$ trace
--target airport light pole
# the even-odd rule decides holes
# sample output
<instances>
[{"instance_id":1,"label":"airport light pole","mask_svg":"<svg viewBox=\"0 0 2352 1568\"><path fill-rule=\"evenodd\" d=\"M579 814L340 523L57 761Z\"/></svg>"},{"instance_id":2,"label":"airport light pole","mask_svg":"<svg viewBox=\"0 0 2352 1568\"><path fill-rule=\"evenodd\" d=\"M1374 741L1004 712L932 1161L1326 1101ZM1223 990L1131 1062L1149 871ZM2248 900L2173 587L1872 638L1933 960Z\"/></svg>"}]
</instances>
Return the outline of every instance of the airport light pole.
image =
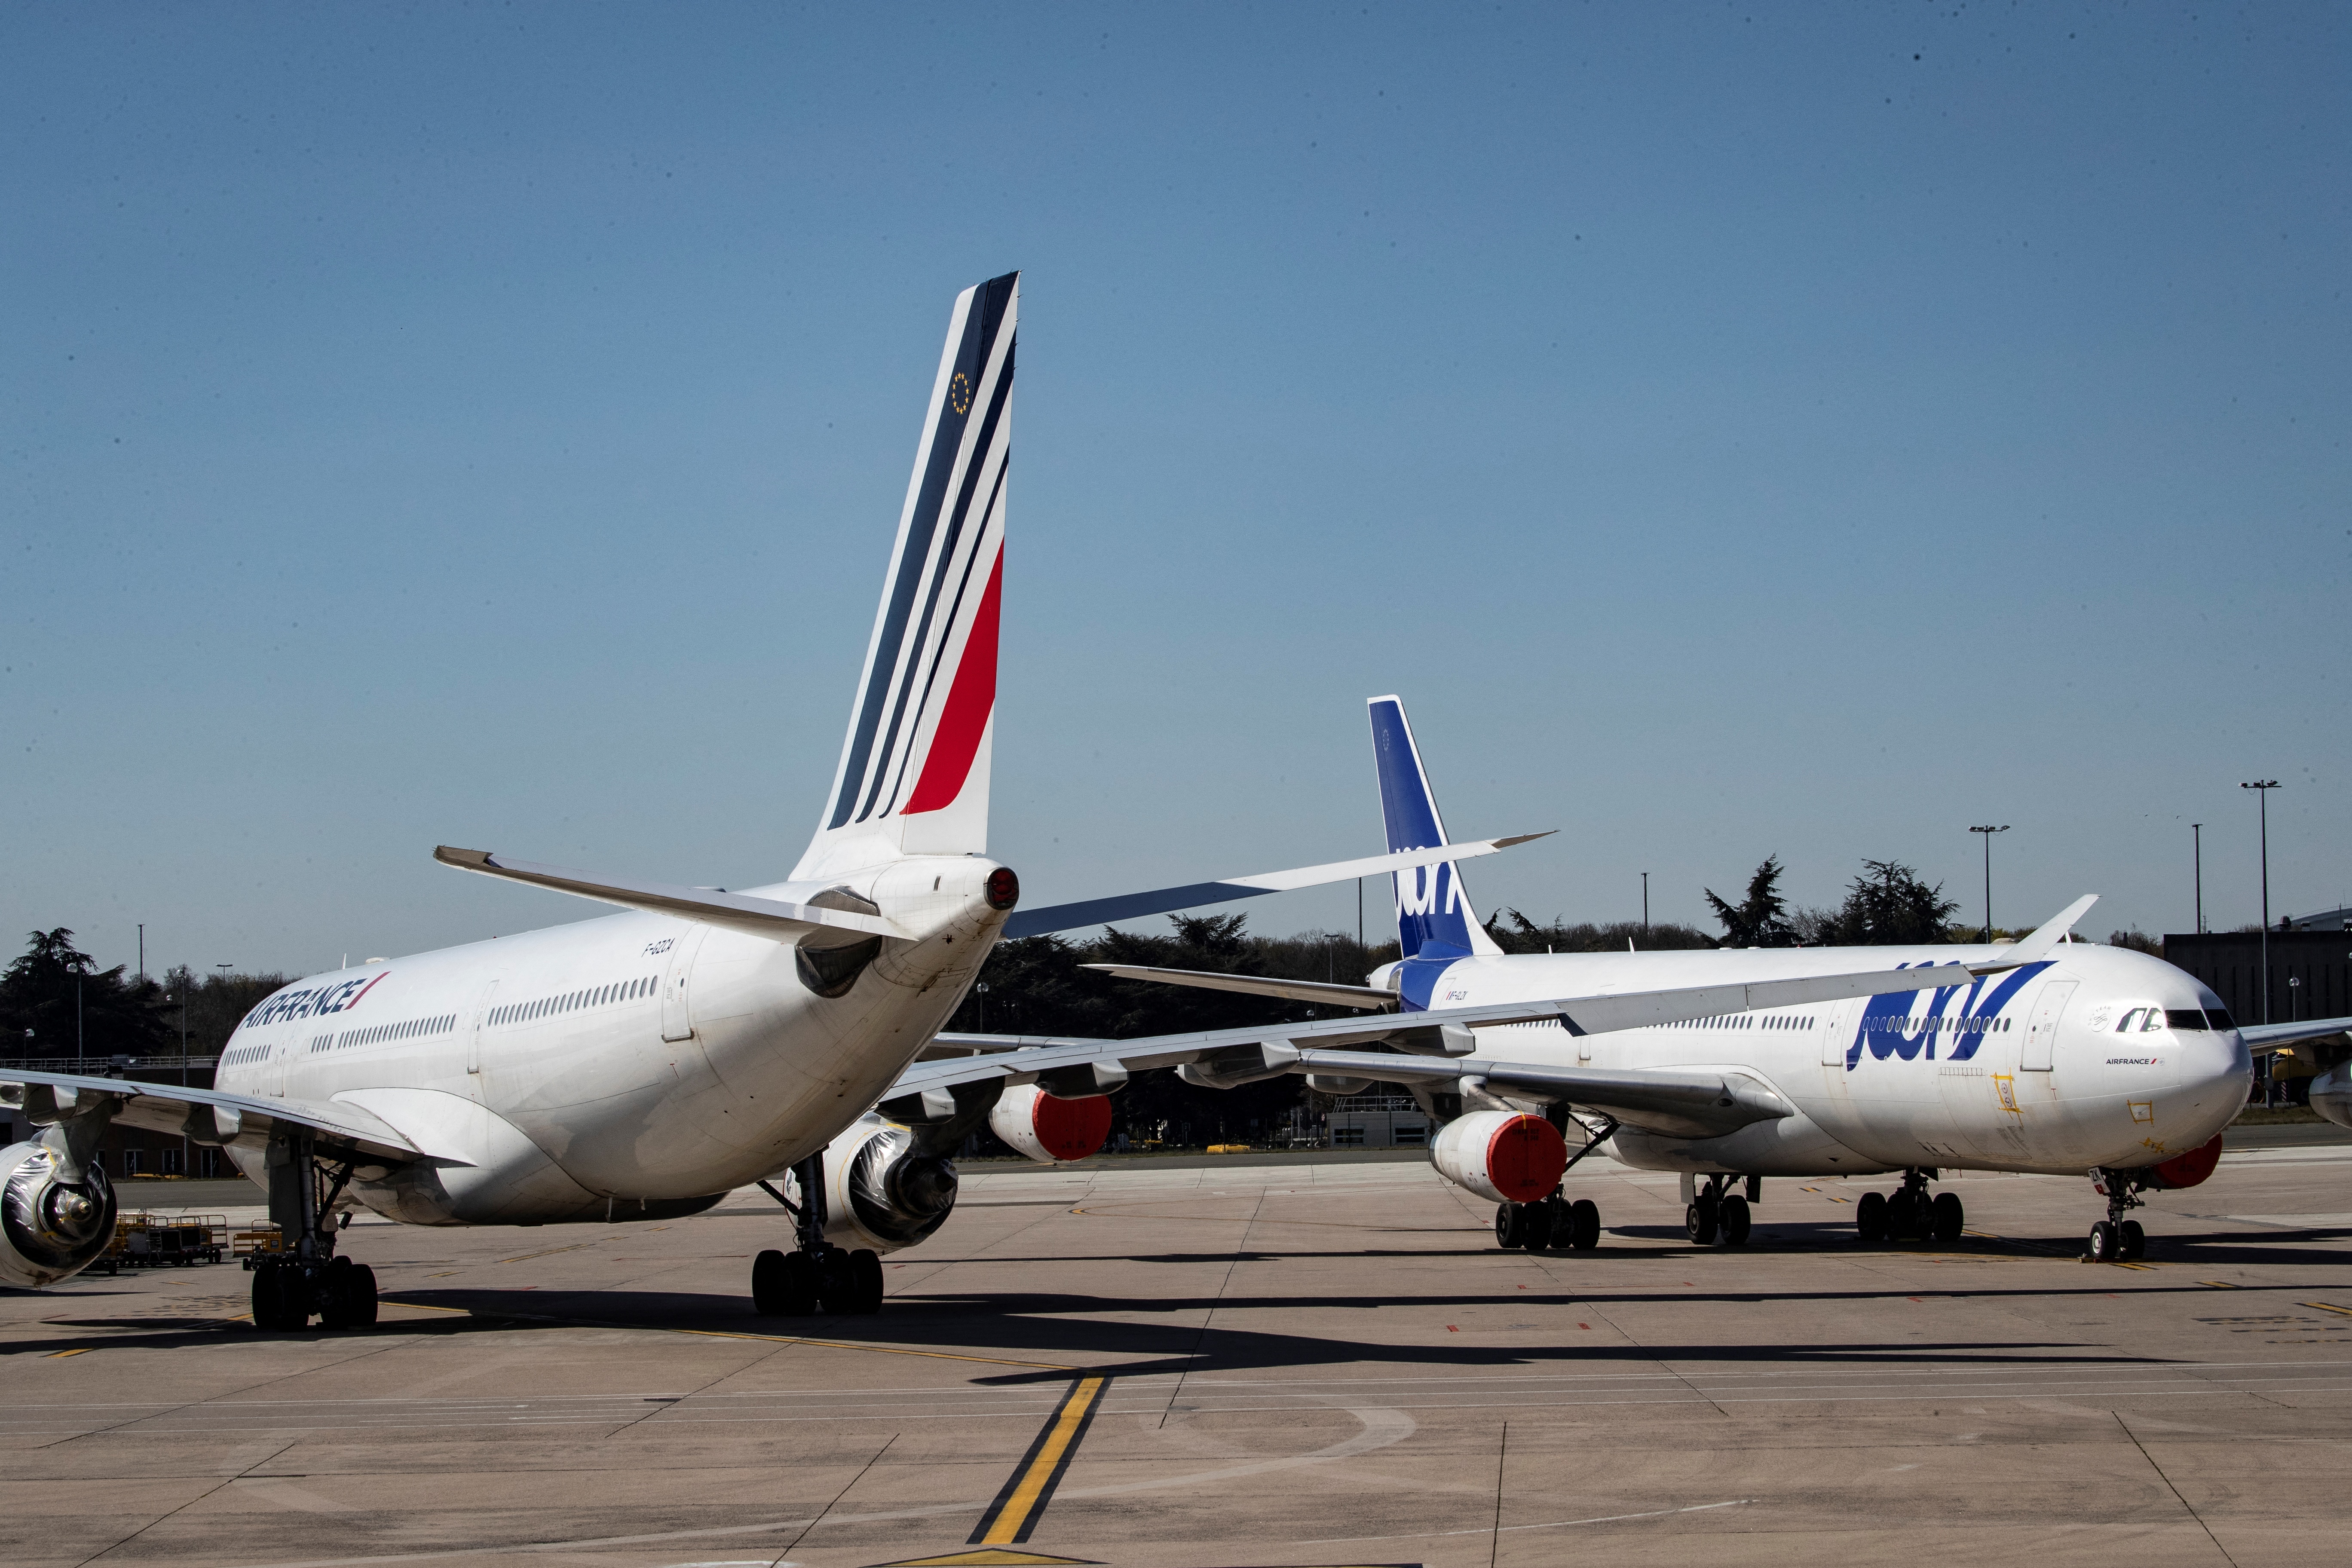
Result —
<instances>
[{"instance_id":1,"label":"airport light pole","mask_svg":"<svg viewBox=\"0 0 2352 1568\"><path fill-rule=\"evenodd\" d=\"M1985 917L1983 941L1989 945L1992 941L1992 927L1990 885L1990 847L1992 835L2009 830L2009 825L1994 826L1972 826L1969 830L1973 834L1983 836L1984 854L1984 886Z\"/></svg>"},{"instance_id":2,"label":"airport light pole","mask_svg":"<svg viewBox=\"0 0 2352 1568\"><path fill-rule=\"evenodd\" d=\"M1642 925L1644 935L1648 933L1650 922L1649 910L1649 884L1650 873L1643 871L1640 874L1642 880Z\"/></svg>"},{"instance_id":3,"label":"airport light pole","mask_svg":"<svg viewBox=\"0 0 2352 1568\"><path fill-rule=\"evenodd\" d=\"M2263 983L2262 1000L2262 1021L2265 1024L2271 1022L2271 981L2267 957L2267 945L2269 931L2267 867L2267 831L2266 819L2267 792L2279 786L2278 780L2242 782L2240 787L2256 791L2259 805L2262 906L2261 963Z\"/></svg>"},{"instance_id":4,"label":"airport light pole","mask_svg":"<svg viewBox=\"0 0 2352 1568\"><path fill-rule=\"evenodd\" d=\"M2201 824L2192 824L2192 854L2194 886L2194 931L2201 935L2205 929L2201 910Z\"/></svg>"}]
</instances>

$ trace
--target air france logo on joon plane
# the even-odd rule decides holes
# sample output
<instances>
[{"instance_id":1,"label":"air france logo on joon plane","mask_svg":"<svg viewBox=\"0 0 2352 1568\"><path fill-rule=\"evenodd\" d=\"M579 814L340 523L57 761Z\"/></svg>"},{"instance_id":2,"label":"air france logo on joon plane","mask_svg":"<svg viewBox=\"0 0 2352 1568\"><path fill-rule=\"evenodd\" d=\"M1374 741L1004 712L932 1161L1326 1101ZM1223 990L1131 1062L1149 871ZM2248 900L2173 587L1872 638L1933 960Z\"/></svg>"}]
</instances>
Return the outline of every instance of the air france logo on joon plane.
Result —
<instances>
[{"instance_id":1,"label":"air france logo on joon plane","mask_svg":"<svg viewBox=\"0 0 2352 1568\"><path fill-rule=\"evenodd\" d=\"M1846 1069L1854 1070L1865 1051L1874 1059L1938 1059L1938 1041L1946 1042L1940 1056L1946 1061L1966 1061L1974 1058L1987 1035L2003 1028L2002 1010L2035 975L2053 966L2049 961L2026 964L2002 976L1989 990L1982 977L1965 986L1945 986L1927 991L1885 994L1869 998L1846 1056Z\"/></svg>"}]
</instances>

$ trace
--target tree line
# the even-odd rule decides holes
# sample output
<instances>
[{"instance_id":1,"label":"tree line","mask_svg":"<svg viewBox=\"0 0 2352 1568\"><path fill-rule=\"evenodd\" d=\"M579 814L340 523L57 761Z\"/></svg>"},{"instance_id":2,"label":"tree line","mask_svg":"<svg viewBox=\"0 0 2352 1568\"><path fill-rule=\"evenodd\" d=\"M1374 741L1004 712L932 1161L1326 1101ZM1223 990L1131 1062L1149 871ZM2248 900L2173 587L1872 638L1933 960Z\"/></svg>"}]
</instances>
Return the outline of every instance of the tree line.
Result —
<instances>
[{"instance_id":1,"label":"tree line","mask_svg":"<svg viewBox=\"0 0 2352 1568\"><path fill-rule=\"evenodd\" d=\"M181 1055L210 1056L217 1055L246 1014L289 980L278 973L195 975L184 964L157 976L131 976L122 964L103 971L73 945L75 932L62 927L32 932L27 949L0 973L0 1055L12 1058Z\"/></svg>"}]
</instances>

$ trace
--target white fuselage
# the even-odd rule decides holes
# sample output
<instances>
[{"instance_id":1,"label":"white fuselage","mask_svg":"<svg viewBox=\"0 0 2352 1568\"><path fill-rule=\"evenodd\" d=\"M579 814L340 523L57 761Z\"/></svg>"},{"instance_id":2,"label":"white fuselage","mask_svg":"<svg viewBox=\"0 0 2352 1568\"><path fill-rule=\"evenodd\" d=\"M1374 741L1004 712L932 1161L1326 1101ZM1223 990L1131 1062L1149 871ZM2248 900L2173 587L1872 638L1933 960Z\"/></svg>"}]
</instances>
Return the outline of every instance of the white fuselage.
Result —
<instances>
[{"instance_id":1,"label":"white fuselage","mask_svg":"<svg viewBox=\"0 0 2352 1568\"><path fill-rule=\"evenodd\" d=\"M2152 956L2113 947L2062 943L2048 963L1958 986L1573 1037L1556 1021L1477 1030L1479 1057L1610 1070L1695 1067L1748 1075L1777 1091L1798 1113L1714 1138L1686 1139L1622 1130L1608 1147L1622 1163L1654 1170L1827 1176L1925 1166L2078 1173L2097 1166L2149 1166L2204 1146L2242 1109L2251 1072L2248 1050L2235 1029L2186 1028L2187 1016L2220 1010L2221 1003L2187 973ZM1982 963L2001 953L1999 947L1932 946L1915 949L1813 949L1465 957L1444 968L1418 1005L1445 1007L1722 983L1729 967L1745 982L1927 963Z\"/></svg>"},{"instance_id":2,"label":"white fuselage","mask_svg":"<svg viewBox=\"0 0 2352 1568\"><path fill-rule=\"evenodd\" d=\"M982 885L995 863L979 856L914 856L861 874L745 891L790 903L845 887L916 938L888 941L844 996L826 998L803 980L793 945L667 917L628 912L309 977L285 988L249 1015L225 1048L215 1083L226 1091L358 1107L393 1126L429 1157L399 1169L362 1167L352 1190L373 1209L410 1224L536 1223L686 1212L815 1152L873 1105L958 1005L1006 917L988 905ZM263 1148L231 1143L239 1167L262 1181Z\"/></svg>"}]
</instances>

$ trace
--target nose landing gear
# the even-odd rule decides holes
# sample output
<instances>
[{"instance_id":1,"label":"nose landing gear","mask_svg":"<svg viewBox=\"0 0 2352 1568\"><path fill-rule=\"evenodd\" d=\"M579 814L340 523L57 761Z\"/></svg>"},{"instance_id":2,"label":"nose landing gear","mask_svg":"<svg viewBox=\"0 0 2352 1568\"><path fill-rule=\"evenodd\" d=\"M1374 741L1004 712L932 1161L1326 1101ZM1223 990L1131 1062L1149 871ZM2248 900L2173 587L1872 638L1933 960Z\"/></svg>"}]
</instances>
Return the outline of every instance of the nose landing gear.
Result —
<instances>
[{"instance_id":1,"label":"nose landing gear","mask_svg":"<svg viewBox=\"0 0 2352 1568\"><path fill-rule=\"evenodd\" d=\"M755 1258L752 1272L753 1304L759 1314L780 1316L878 1314L885 1295L879 1255L869 1249L845 1249L827 1242L824 1234L826 1219L822 1152L793 1167L803 1202L795 1205L767 1183L760 1184L795 1216L798 1245L794 1251L764 1250Z\"/></svg>"},{"instance_id":2,"label":"nose landing gear","mask_svg":"<svg viewBox=\"0 0 2352 1568\"><path fill-rule=\"evenodd\" d=\"M2145 1229L2136 1221L2125 1217L2131 1208L2141 1206L2145 1201L2137 1194L2145 1183L2140 1173L2103 1168L2093 1172L2094 1190L2107 1197L2107 1217L2093 1226L2087 1242L2087 1257L2095 1261L2127 1262L2143 1257L2146 1246Z\"/></svg>"}]
</instances>

